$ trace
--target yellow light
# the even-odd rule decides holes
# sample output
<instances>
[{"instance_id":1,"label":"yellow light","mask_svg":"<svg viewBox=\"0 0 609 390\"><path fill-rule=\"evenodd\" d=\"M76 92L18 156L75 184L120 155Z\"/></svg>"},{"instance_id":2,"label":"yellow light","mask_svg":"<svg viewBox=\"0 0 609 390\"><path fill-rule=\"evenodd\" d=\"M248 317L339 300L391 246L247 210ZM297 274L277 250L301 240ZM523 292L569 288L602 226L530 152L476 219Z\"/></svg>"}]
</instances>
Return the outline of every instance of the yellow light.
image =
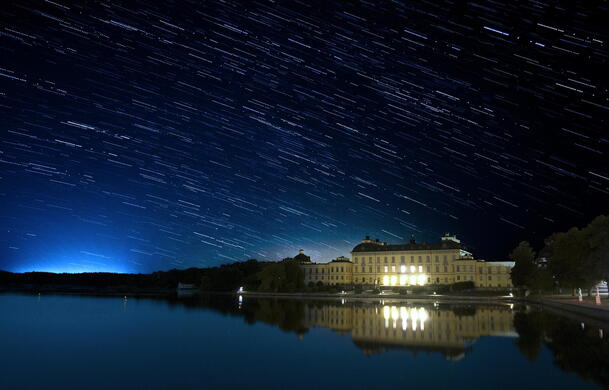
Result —
<instances>
[{"instance_id":1,"label":"yellow light","mask_svg":"<svg viewBox=\"0 0 609 390\"><path fill-rule=\"evenodd\" d=\"M393 275L392 277L391 275L391 284L389 285L393 286L397 285L397 276Z\"/></svg>"},{"instance_id":2,"label":"yellow light","mask_svg":"<svg viewBox=\"0 0 609 390\"><path fill-rule=\"evenodd\" d=\"M421 274L419 275L418 276L418 284L420 285L424 285L427 277L425 274Z\"/></svg>"},{"instance_id":3,"label":"yellow light","mask_svg":"<svg viewBox=\"0 0 609 390\"><path fill-rule=\"evenodd\" d=\"M389 306L384 306L383 309L383 315L384 319L388 320L391 316L391 310Z\"/></svg>"},{"instance_id":4,"label":"yellow light","mask_svg":"<svg viewBox=\"0 0 609 390\"><path fill-rule=\"evenodd\" d=\"M411 267L410 265L410 272L413 273L415 272L416 268L413 264Z\"/></svg>"},{"instance_id":5,"label":"yellow light","mask_svg":"<svg viewBox=\"0 0 609 390\"><path fill-rule=\"evenodd\" d=\"M405 275L400 275L399 279L400 283L401 286L405 286L407 283L407 276Z\"/></svg>"},{"instance_id":6,"label":"yellow light","mask_svg":"<svg viewBox=\"0 0 609 390\"><path fill-rule=\"evenodd\" d=\"M410 280L409 284L412 285L416 285L417 283L417 277L416 275L412 275L410 276Z\"/></svg>"},{"instance_id":7,"label":"yellow light","mask_svg":"<svg viewBox=\"0 0 609 390\"><path fill-rule=\"evenodd\" d=\"M399 312L396 306L392 306L391 309L391 316L393 320L396 320L400 318Z\"/></svg>"},{"instance_id":8,"label":"yellow light","mask_svg":"<svg viewBox=\"0 0 609 390\"><path fill-rule=\"evenodd\" d=\"M383 284L385 285L389 285L389 278L386 274L383 278Z\"/></svg>"},{"instance_id":9,"label":"yellow light","mask_svg":"<svg viewBox=\"0 0 609 390\"><path fill-rule=\"evenodd\" d=\"M400 271L401 273L405 273L406 271L406 267L405 265L401 265L400 267Z\"/></svg>"}]
</instances>

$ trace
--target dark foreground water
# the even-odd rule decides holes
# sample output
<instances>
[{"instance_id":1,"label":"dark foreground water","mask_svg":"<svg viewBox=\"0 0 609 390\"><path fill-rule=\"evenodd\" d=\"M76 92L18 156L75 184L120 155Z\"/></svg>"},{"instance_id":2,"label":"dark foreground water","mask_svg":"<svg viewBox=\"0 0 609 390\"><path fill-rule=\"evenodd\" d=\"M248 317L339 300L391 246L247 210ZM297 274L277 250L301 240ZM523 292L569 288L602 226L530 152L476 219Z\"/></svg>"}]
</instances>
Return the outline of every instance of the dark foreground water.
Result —
<instances>
[{"instance_id":1,"label":"dark foreground water","mask_svg":"<svg viewBox=\"0 0 609 390\"><path fill-rule=\"evenodd\" d=\"M359 388L448 389L573 389L606 388L609 383L609 343L599 324L584 323L529 307L413 302L409 304L378 301L374 303L324 302L244 298L242 302L235 296L206 296L171 300L49 295L43 296L0 294L0 389L27 388L53 389L132 388L170 388L174 389L217 388L355 389Z\"/></svg>"}]
</instances>

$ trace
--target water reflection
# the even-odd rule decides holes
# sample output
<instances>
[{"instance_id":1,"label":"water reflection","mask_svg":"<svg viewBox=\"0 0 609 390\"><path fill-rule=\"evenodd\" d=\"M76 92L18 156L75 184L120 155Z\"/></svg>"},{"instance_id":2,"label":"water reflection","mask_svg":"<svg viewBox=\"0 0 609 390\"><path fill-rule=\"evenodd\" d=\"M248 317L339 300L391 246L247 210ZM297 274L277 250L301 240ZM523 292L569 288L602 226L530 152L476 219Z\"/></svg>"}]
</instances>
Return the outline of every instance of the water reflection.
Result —
<instances>
[{"instance_id":1,"label":"water reflection","mask_svg":"<svg viewBox=\"0 0 609 390\"><path fill-rule=\"evenodd\" d=\"M339 305L326 304L320 306L304 305L304 323L307 327L318 326L329 328L341 332L350 333L353 341L364 353L371 354L397 348L407 349L417 352L441 352L448 360L459 360L463 358L470 347L478 338L483 336L516 337L513 327L513 312L506 306L489 306L477 308L466 305L442 305L366 304Z\"/></svg>"},{"instance_id":2,"label":"water reflection","mask_svg":"<svg viewBox=\"0 0 609 390\"><path fill-rule=\"evenodd\" d=\"M397 349L410 351L415 355L421 353L441 353L448 361L461 361L473 349L476 341L483 337L513 338L515 347L532 363L537 360L543 348L547 348L553 353L555 364L564 371L573 372L587 380L609 389L609 342L602 327L609 327L604 323L565 317L565 313L543 311L539 308L512 304L497 305L447 304L438 302L405 304L382 301L375 303L341 301L306 301L226 296L221 299L217 297L200 296L178 303L190 306L206 306L225 313L243 316L248 323L263 322L275 325L283 330L296 333L299 338L304 338L309 329L315 327L328 328L337 333L350 335L353 342L363 353L369 355Z\"/></svg>"},{"instance_id":3,"label":"water reflection","mask_svg":"<svg viewBox=\"0 0 609 390\"><path fill-rule=\"evenodd\" d=\"M276 325L285 331L296 332L302 339L311 327L327 328L339 333L350 335L355 345L368 355L378 353L391 349L405 349L416 353L423 352L441 353L446 359L454 361L464 358L478 338L487 336L516 338L517 334L514 330L514 311L507 305L496 305L476 306L465 304L444 304L431 302L423 304L400 304L381 301L376 303L337 301L305 301L278 299L264 299L239 296L237 298L230 296L219 297L201 296L187 299L182 299L177 302L190 306L204 306L226 313L243 316L248 324L260 321Z\"/></svg>"}]
</instances>

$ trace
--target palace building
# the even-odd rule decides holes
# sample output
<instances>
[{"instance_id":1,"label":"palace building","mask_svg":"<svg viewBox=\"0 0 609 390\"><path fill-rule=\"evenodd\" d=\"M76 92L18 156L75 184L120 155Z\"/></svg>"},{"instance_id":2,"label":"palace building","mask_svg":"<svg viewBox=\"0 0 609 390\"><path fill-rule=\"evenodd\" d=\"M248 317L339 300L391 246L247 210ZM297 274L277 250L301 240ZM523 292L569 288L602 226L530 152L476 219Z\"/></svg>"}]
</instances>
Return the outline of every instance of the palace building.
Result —
<instances>
[{"instance_id":1,"label":"palace building","mask_svg":"<svg viewBox=\"0 0 609 390\"><path fill-rule=\"evenodd\" d=\"M476 259L455 236L446 234L437 243L417 243L413 238L407 244L389 244L367 237L351 250L351 258L340 257L327 263L313 263L303 250L293 258L301 263L305 276L305 285L310 282L334 285L404 286L446 285L459 282L472 281L476 287L487 288L512 288L510 272L515 263L510 261L497 262Z\"/></svg>"}]
</instances>

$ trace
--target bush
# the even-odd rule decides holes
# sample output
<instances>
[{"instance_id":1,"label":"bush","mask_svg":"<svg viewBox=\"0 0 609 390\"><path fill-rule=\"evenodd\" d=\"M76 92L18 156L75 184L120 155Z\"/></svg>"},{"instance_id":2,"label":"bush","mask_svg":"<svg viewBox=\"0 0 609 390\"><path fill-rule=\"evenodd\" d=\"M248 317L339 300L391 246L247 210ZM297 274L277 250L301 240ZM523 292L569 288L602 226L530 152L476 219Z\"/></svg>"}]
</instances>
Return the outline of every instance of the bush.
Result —
<instances>
[{"instance_id":1,"label":"bush","mask_svg":"<svg viewBox=\"0 0 609 390\"><path fill-rule=\"evenodd\" d=\"M453 284L452 285L452 291L457 291L470 290L475 288L474 283L473 281L465 281L461 282L457 282Z\"/></svg>"}]
</instances>

